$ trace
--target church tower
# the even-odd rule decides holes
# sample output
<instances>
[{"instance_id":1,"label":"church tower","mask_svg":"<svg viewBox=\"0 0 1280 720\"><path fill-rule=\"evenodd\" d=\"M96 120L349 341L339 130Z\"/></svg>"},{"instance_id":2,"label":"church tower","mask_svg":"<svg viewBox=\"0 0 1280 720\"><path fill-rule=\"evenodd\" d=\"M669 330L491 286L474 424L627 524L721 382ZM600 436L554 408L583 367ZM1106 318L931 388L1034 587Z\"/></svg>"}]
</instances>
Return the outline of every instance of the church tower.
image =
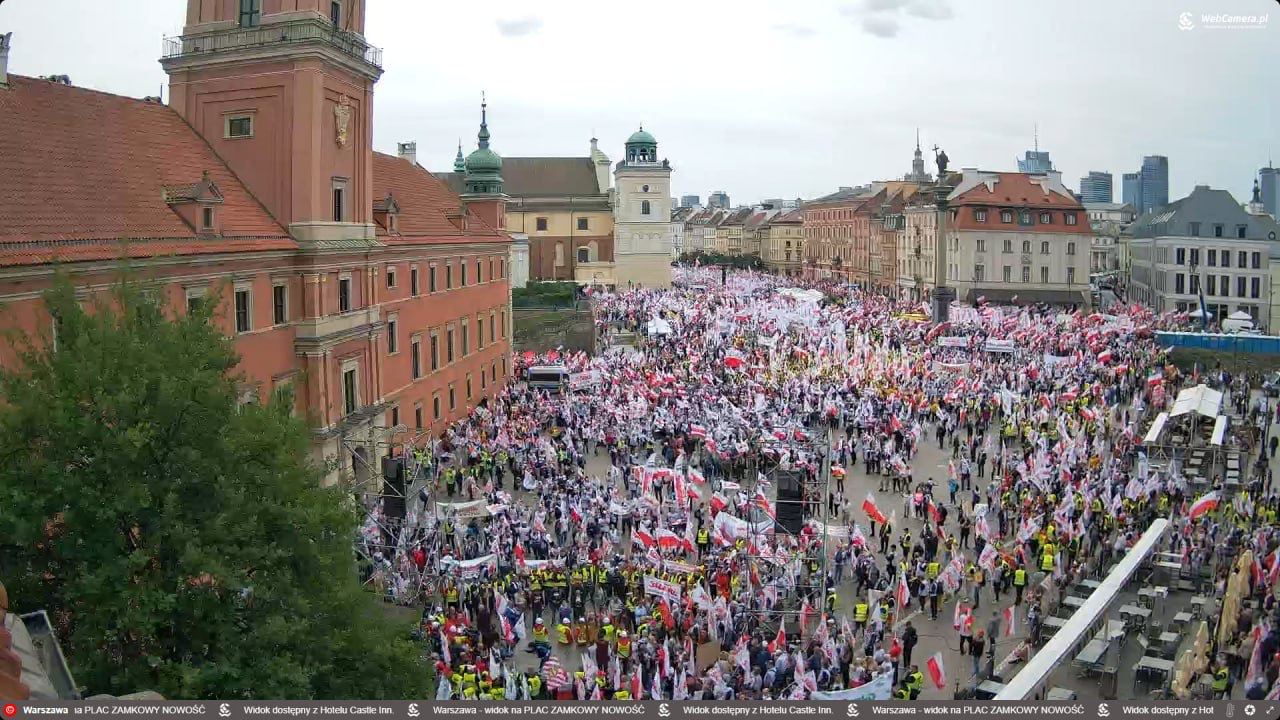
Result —
<instances>
[{"instance_id":1,"label":"church tower","mask_svg":"<svg viewBox=\"0 0 1280 720\"><path fill-rule=\"evenodd\" d=\"M365 0L189 0L182 37L168 40L161 63L170 78L170 105L213 147L264 205L304 247L327 241L374 241L371 130L373 88L381 73L381 51L364 39Z\"/></svg>"},{"instance_id":2,"label":"church tower","mask_svg":"<svg viewBox=\"0 0 1280 720\"><path fill-rule=\"evenodd\" d=\"M464 161L465 177L465 191L461 197L469 212L481 218L493 228L501 230L505 223L505 204L508 196L503 195L502 158L490 148L490 134L487 124L487 102L482 99L482 116L477 139L477 149L469 154Z\"/></svg>"},{"instance_id":3,"label":"church tower","mask_svg":"<svg viewBox=\"0 0 1280 720\"><path fill-rule=\"evenodd\" d=\"M674 236L672 230L670 181L672 170L667 160L658 161L656 138L642 127L626 141L624 158L615 168L614 224L615 246L615 279L619 289L640 285L647 287L669 287L671 283L671 265L674 249Z\"/></svg>"}]
</instances>

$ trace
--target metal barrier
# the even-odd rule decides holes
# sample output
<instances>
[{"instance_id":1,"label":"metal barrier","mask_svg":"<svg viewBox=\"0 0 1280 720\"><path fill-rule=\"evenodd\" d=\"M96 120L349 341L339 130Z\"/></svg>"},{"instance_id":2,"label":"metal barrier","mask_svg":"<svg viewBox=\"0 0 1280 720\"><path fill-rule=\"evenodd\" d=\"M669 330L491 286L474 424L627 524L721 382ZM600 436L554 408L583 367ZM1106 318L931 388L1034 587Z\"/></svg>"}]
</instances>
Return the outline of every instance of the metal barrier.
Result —
<instances>
[{"instance_id":1,"label":"metal barrier","mask_svg":"<svg viewBox=\"0 0 1280 720\"><path fill-rule=\"evenodd\" d=\"M1083 643L1087 643L1106 620L1108 608L1155 549L1160 539L1169 526L1169 520L1162 518L1154 521L1143 535L1080 607L1029 662L996 696L995 700L1040 700L1043 696L1045 683L1054 669L1077 652Z\"/></svg>"}]
</instances>

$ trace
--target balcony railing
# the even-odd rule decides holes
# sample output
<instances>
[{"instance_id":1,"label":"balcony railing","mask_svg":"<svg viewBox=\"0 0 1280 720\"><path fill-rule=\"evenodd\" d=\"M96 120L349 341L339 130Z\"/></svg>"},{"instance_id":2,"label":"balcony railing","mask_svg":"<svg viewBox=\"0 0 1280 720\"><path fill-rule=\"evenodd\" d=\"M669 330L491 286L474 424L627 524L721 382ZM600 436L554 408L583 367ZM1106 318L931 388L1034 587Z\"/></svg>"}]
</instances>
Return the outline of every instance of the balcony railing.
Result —
<instances>
[{"instance_id":1,"label":"balcony railing","mask_svg":"<svg viewBox=\"0 0 1280 720\"><path fill-rule=\"evenodd\" d=\"M343 52L349 56L380 69L382 65L382 50L366 42L360 34L335 28L328 22L318 19L304 19L227 32L164 38L163 59L180 58L251 48L278 46L283 45L322 42Z\"/></svg>"}]
</instances>

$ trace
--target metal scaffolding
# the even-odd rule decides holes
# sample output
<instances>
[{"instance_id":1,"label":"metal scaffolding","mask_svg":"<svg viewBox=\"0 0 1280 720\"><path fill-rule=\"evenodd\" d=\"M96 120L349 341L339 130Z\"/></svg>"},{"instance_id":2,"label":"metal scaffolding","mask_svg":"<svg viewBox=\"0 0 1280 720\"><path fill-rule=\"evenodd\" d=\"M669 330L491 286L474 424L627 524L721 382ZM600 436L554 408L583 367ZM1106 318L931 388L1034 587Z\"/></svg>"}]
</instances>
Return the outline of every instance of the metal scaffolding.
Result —
<instances>
[{"instance_id":1,"label":"metal scaffolding","mask_svg":"<svg viewBox=\"0 0 1280 720\"><path fill-rule=\"evenodd\" d=\"M787 430L787 439L767 444L765 452L757 453L748 470L748 477L755 476L758 490L760 478L765 478L774 493L773 501L776 514L798 510L803 525L815 520L821 522L823 530L812 544L792 562L801 563L795 584L779 595L778 603L771 609L755 609L757 625L768 634L775 633L780 624L789 623L788 633L804 631L799 624L805 601L809 602L815 618L821 618L828 589L828 543L830 475L830 439L828 426L821 425L816 429L791 428ZM774 563L771 553L762 555L760 546L754 542L747 545L745 569L747 586L751 588L753 572L762 579L761 568ZM799 500L779 499L777 494L781 478L793 473L799 477ZM766 527L764 511L757 508L752 511L753 537ZM817 468L812 473L799 468L800 464L817 461ZM792 534L776 522L772 524L776 533ZM816 563L817 571L810 570L812 563Z\"/></svg>"}]
</instances>

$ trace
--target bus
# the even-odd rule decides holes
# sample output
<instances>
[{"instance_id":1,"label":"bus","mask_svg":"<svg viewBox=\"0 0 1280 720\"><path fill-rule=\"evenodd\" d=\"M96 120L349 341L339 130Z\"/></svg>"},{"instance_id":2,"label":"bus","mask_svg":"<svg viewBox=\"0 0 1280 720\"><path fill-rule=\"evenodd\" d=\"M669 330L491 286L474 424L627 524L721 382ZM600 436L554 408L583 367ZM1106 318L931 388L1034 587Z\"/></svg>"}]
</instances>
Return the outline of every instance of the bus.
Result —
<instances>
[{"instance_id":1,"label":"bus","mask_svg":"<svg viewBox=\"0 0 1280 720\"><path fill-rule=\"evenodd\" d=\"M564 365L539 365L529 367L525 372L525 380L531 388L546 390L557 393L563 390L568 382L570 373Z\"/></svg>"}]
</instances>

